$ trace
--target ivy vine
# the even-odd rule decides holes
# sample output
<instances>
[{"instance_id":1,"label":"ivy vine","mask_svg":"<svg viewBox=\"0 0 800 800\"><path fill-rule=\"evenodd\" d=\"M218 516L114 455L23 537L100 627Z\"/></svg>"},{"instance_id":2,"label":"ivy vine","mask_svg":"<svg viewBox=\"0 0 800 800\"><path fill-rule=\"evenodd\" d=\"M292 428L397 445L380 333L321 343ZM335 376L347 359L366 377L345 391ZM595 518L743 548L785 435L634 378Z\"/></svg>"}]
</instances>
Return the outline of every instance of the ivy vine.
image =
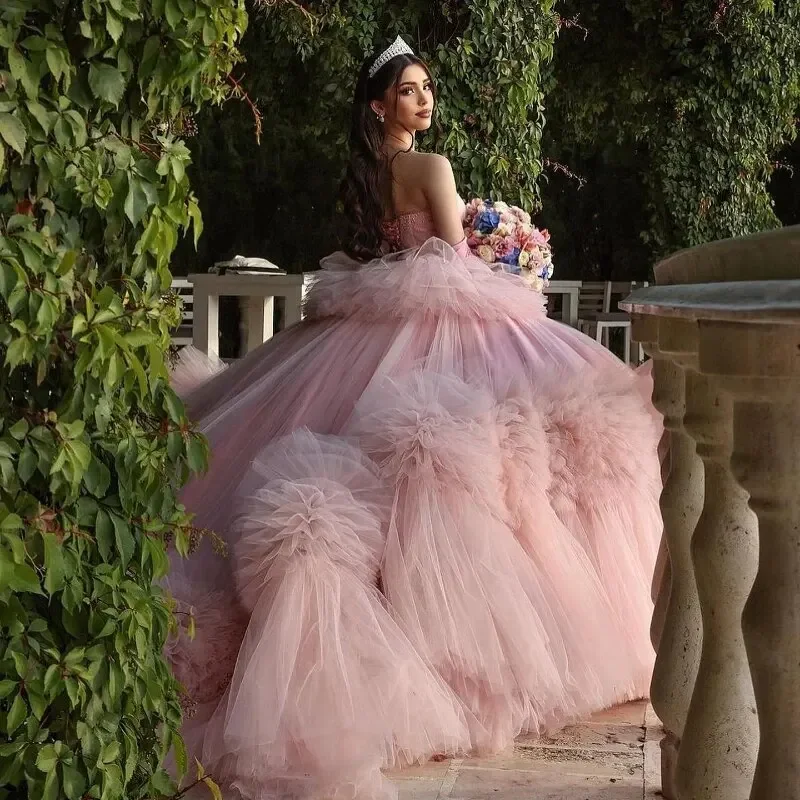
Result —
<instances>
[{"instance_id":1,"label":"ivy vine","mask_svg":"<svg viewBox=\"0 0 800 800\"><path fill-rule=\"evenodd\" d=\"M0 732L0 797L56 798L153 798L171 795L177 789L161 765L171 750L181 773L188 767L180 734L180 690L161 654L173 622L168 600L154 584L167 572L166 544L171 540L184 555L199 536L175 495L190 473L204 468L207 444L186 419L181 402L168 386L165 357L180 310L171 291L170 257L182 233L201 234L201 215L186 174L191 154L179 137L203 103L220 103L232 94L232 71L241 58L236 48L248 20L241 0L4 0L0 13ZM196 778L216 791L210 776Z\"/></svg>"}]
</instances>

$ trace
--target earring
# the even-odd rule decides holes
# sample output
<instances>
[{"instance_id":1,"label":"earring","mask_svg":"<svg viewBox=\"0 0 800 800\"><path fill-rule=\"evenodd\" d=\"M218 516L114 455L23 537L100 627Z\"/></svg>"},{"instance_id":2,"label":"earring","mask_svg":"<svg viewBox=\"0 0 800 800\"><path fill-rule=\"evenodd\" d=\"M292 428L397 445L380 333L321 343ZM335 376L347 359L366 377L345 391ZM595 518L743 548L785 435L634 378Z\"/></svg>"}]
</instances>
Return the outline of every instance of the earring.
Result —
<instances>
[{"instance_id":1,"label":"earring","mask_svg":"<svg viewBox=\"0 0 800 800\"><path fill-rule=\"evenodd\" d=\"M383 124L385 122L385 118L383 114L382 113L378 113L377 115L377 119L379 123Z\"/></svg>"}]
</instances>

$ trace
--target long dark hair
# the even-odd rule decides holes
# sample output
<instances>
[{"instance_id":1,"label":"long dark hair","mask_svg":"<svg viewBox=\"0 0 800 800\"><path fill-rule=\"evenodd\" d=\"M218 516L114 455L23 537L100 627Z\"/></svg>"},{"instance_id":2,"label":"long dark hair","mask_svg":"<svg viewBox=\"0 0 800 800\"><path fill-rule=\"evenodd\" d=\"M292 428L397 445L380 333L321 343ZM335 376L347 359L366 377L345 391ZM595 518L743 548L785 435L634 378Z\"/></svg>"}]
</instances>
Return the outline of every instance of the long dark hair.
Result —
<instances>
[{"instance_id":1,"label":"long dark hair","mask_svg":"<svg viewBox=\"0 0 800 800\"><path fill-rule=\"evenodd\" d=\"M350 256L359 260L367 260L380 255L384 241L382 222L385 212L385 201L391 190L391 164L382 151L384 129L370 105L371 101L382 100L391 86L398 87L404 70L411 65L420 65L431 76L427 65L416 56L404 54L395 57L383 65L371 79L368 72L381 51L377 51L365 60L360 71L354 98L349 142L350 156L341 190L346 222L343 247Z\"/></svg>"}]
</instances>

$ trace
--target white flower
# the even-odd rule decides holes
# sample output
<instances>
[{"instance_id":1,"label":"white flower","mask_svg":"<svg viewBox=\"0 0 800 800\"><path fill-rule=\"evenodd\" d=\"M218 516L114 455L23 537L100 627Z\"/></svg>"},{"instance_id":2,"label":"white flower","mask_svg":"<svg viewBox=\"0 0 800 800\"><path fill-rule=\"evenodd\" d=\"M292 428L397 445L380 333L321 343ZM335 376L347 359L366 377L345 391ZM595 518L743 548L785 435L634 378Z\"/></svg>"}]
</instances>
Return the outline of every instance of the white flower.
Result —
<instances>
[{"instance_id":1,"label":"white flower","mask_svg":"<svg viewBox=\"0 0 800 800\"><path fill-rule=\"evenodd\" d=\"M541 293L545 287L544 281L535 273L525 269L522 273L523 282L530 288Z\"/></svg>"},{"instance_id":2,"label":"white flower","mask_svg":"<svg viewBox=\"0 0 800 800\"><path fill-rule=\"evenodd\" d=\"M489 264L494 263L495 259L494 252L492 248L488 245L479 245L477 252L478 256L485 262Z\"/></svg>"},{"instance_id":3,"label":"white flower","mask_svg":"<svg viewBox=\"0 0 800 800\"><path fill-rule=\"evenodd\" d=\"M524 250L519 253L518 262L521 267L526 267L530 260L530 253Z\"/></svg>"}]
</instances>

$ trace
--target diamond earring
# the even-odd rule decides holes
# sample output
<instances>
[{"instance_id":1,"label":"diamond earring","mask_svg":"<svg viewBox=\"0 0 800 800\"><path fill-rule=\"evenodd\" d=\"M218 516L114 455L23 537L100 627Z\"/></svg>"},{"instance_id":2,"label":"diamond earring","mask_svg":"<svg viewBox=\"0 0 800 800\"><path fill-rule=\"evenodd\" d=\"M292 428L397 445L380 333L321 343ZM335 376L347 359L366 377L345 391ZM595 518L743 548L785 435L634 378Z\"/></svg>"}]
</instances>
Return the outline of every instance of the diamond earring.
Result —
<instances>
[{"instance_id":1,"label":"diamond earring","mask_svg":"<svg viewBox=\"0 0 800 800\"><path fill-rule=\"evenodd\" d=\"M378 113L377 115L377 119L379 123L383 124L385 122L385 118L383 114L382 113Z\"/></svg>"}]
</instances>

